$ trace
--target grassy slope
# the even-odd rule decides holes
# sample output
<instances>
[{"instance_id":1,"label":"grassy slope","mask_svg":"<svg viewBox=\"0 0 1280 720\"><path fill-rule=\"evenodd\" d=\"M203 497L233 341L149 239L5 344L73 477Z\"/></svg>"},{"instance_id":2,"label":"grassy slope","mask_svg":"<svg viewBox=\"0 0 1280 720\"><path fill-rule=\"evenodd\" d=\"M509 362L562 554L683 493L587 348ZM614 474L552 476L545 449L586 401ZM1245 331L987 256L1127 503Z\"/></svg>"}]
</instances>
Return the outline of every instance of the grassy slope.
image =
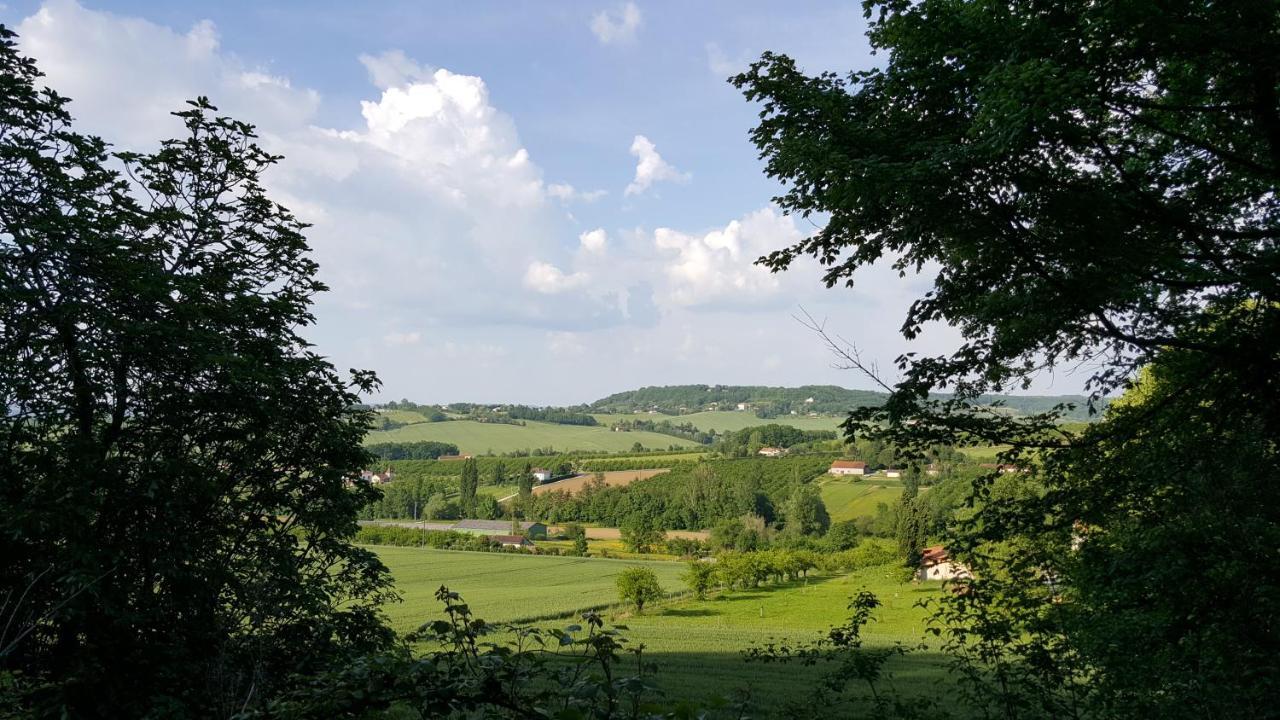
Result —
<instances>
[{"instance_id":1,"label":"grassy slope","mask_svg":"<svg viewBox=\"0 0 1280 720\"><path fill-rule=\"evenodd\" d=\"M691 423L700 430L735 431L748 427L770 424L788 425L803 430L836 430L843 418L827 417L812 418L797 416L782 416L771 419L758 418L752 412L740 411L708 411L675 416L656 414L593 414L597 421L606 426L613 422L623 420L648 420L656 422L667 420L675 424Z\"/></svg>"},{"instance_id":2,"label":"grassy slope","mask_svg":"<svg viewBox=\"0 0 1280 720\"><path fill-rule=\"evenodd\" d=\"M845 479L825 478L819 480L822 498L834 523L860 516L875 516L878 503L884 503L891 506L899 500L902 490L901 482L894 479L870 478L857 482Z\"/></svg>"},{"instance_id":3,"label":"grassy slope","mask_svg":"<svg viewBox=\"0 0 1280 720\"><path fill-rule=\"evenodd\" d=\"M888 578L885 569L875 568L841 576L821 576L783 585L723 594L704 601L687 598L670 601L636 617L615 609L610 621L625 625L629 643L646 645L646 658L658 665L657 680L670 698L703 701L749 686L758 711L777 710L779 702L803 702L815 671L794 665L745 663L740 653L750 647L778 640L816 640L828 628L843 622L849 598L862 588L875 592L884 604L863 634L869 646L921 642L926 613L914 603L940 593L938 584L902 585ZM496 621L571 613L587 605L615 603L614 576L625 566L643 564L653 567L665 589L683 589L678 579L683 563L561 558L378 547L378 553L392 570L405 602L388 608L394 626L402 632L441 615L433 594L442 583L462 593L479 618ZM898 688L907 694L941 696L947 689L939 684L940 668L938 657L926 653L895 661L891 667ZM560 627L569 621L554 621Z\"/></svg>"},{"instance_id":4,"label":"grassy slope","mask_svg":"<svg viewBox=\"0 0 1280 720\"><path fill-rule=\"evenodd\" d=\"M637 442L650 448L691 447L697 445L672 436L646 432L615 433L604 427L574 426L529 421L525 426L467 421L450 421L435 423L422 423L386 431L376 431L366 434L365 443L436 441L456 444L463 453L510 452L518 450L551 447L559 451L585 450L614 452L628 450Z\"/></svg>"}]
</instances>

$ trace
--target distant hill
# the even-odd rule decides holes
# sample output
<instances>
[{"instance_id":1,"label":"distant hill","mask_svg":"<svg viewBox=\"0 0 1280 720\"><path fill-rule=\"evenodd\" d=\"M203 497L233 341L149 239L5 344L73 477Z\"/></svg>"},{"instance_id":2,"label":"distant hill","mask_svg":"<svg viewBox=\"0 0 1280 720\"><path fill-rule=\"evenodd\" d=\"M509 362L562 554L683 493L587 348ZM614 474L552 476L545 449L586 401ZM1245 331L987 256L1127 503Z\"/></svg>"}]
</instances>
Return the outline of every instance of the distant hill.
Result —
<instances>
[{"instance_id":1,"label":"distant hill","mask_svg":"<svg viewBox=\"0 0 1280 720\"><path fill-rule=\"evenodd\" d=\"M712 410L736 410L740 404L763 419L796 413L843 414L856 407L875 407L883 404L888 394L881 392L849 389L831 385L809 385L792 388L761 386L679 385L675 386L652 386L610 395L587 406L590 411L600 413L632 413L653 410L666 414L675 415ZM986 404L1001 404L1015 414L1032 414L1049 410L1058 404L1069 403L1077 407L1064 415L1069 419L1088 420L1086 397L1079 395L1049 396L992 396L980 398Z\"/></svg>"}]
</instances>

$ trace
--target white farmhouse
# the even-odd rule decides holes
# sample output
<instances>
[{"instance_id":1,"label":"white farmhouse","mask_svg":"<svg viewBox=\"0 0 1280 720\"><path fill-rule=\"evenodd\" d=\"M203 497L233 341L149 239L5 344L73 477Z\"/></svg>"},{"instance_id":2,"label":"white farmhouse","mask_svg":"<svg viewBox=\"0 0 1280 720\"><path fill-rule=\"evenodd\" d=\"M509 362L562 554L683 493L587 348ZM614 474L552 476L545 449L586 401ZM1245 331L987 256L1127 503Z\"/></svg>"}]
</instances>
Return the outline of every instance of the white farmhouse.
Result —
<instances>
[{"instance_id":1,"label":"white farmhouse","mask_svg":"<svg viewBox=\"0 0 1280 720\"><path fill-rule=\"evenodd\" d=\"M862 461L848 460L834 460L828 471L829 474L838 476L845 475L850 475L861 476L866 474L866 463Z\"/></svg>"}]
</instances>

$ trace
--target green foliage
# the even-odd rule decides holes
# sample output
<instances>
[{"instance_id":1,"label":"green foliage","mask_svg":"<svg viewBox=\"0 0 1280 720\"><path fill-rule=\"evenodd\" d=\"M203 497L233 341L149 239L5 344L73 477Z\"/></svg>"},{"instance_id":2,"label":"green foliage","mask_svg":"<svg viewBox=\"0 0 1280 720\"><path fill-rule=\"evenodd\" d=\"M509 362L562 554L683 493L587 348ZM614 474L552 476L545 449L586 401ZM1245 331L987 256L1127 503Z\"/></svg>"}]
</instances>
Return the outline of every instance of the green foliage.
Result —
<instances>
[{"instance_id":1,"label":"green foliage","mask_svg":"<svg viewBox=\"0 0 1280 720\"><path fill-rule=\"evenodd\" d=\"M464 515L473 515L476 507L476 497L479 484L479 472L475 460L467 457L462 463L459 485L459 504L461 511Z\"/></svg>"},{"instance_id":2,"label":"green foliage","mask_svg":"<svg viewBox=\"0 0 1280 720\"><path fill-rule=\"evenodd\" d=\"M460 595L441 585L435 596L445 607L445 617L423 625L409 637L434 649L416 657L406 649L361 657L309 679L262 710L240 715L245 720L325 720L336 717L465 717L510 718L551 717L587 720L619 717L627 708L654 707L657 699L645 662L635 662L636 675L623 672L623 653L642 659L641 648L629 649L625 638L615 629L608 628L595 612L582 615L584 625L572 624L562 629L493 625L475 617ZM494 640L495 633L504 633L508 640Z\"/></svg>"},{"instance_id":3,"label":"green foliage","mask_svg":"<svg viewBox=\"0 0 1280 720\"><path fill-rule=\"evenodd\" d=\"M840 551L852 549L859 544L861 533L856 523L851 520L845 520L832 524L826 535L826 542L833 551Z\"/></svg>"},{"instance_id":4,"label":"green foliage","mask_svg":"<svg viewBox=\"0 0 1280 720\"><path fill-rule=\"evenodd\" d=\"M811 484L795 486L785 506L785 531L791 535L799 535L820 536L825 534L830 526L830 518L817 487Z\"/></svg>"},{"instance_id":5,"label":"green foliage","mask_svg":"<svg viewBox=\"0 0 1280 720\"><path fill-rule=\"evenodd\" d=\"M460 452L456 444L426 441L419 442L379 443L368 445L367 449L378 458L383 460L428 459L433 460L443 455L456 455Z\"/></svg>"},{"instance_id":6,"label":"green foliage","mask_svg":"<svg viewBox=\"0 0 1280 720\"><path fill-rule=\"evenodd\" d=\"M625 519L620 526L622 540L629 550L638 553L649 553L653 547L664 540L665 534L662 528L656 524L652 518L647 515L636 513Z\"/></svg>"},{"instance_id":7,"label":"green foliage","mask_svg":"<svg viewBox=\"0 0 1280 720\"><path fill-rule=\"evenodd\" d=\"M19 55L12 32L0 26L0 383L4 406L0 452L0 597L4 597L3 663L38 691L42 714L74 716L228 716L279 691L291 673L305 673L391 641L376 608L391 595L390 579L375 555L350 543L358 511L379 493L364 483L346 486L372 460L359 442L373 418L356 403L377 381L364 371L345 379L307 343L313 297L323 290L299 220L268 197L260 177L280 159L257 147L252 126L222 116L202 97L175 114L183 135L148 153L109 153L105 142L75 133L63 98L41 87L35 64Z\"/></svg>"},{"instance_id":8,"label":"green foliage","mask_svg":"<svg viewBox=\"0 0 1280 720\"><path fill-rule=\"evenodd\" d=\"M621 599L634 605L637 612L642 613L646 604L661 598L664 594L656 576L650 568L644 567L629 567L618 576L616 583L619 595Z\"/></svg>"},{"instance_id":9,"label":"green foliage","mask_svg":"<svg viewBox=\"0 0 1280 720\"><path fill-rule=\"evenodd\" d=\"M882 439L910 460L938 445L1002 447L1002 461L1027 471L974 478L970 508L956 513L948 547L974 568L975 580L941 604L938 628L977 714L989 717L1267 717L1280 680L1280 635L1268 618L1280 603L1269 562L1280 534L1278 485L1280 289L1276 282L1280 162L1280 17L1269 3L1185 1L1149 13L1141 3L868 3L871 42L887 59L880 67L846 75L806 75L786 56L768 53L732 81L764 109L752 135L772 175L788 188L777 201L787 212L824 217L822 229L760 261L776 272L809 255L825 266L826 285L852 284L857 271L888 256L902 273L928 267L933 285L912 304L901 327L913 339L926 323L948 323L964 340L949 357L903 356L897 385L881 407L855 409L845 427L850 437ZM977 410L990 395L1028 386L1046 370L1064 365L1083 367L1090 410L1146 373L1157 381L1090 427L1060 425L1060 408L1029 416Z\"/></svg>"},{"instance_id":10,"label":"green foliage","mask_svg":"<svg viewBox=\"0 0 1280 720\"><path fill-rule=\"evenodd\" d=\"M736 457L755 455L760 448L766 446L789 448L805 443L836 439L837 433L833 430L802 430L788 425L771 424L749 427L727 434L715 447L716 451L727 456Z\"/></svg>"},{"instance_id":11,"label":"green foliage","mask_svg":"<svg viewBox=\"0 0 1280 720\"><path fill-rule=\"evenodd\" d=\"M713 587L716 568L714 564L698 560L694 560L689 562L687 571L681 576L685 583L693 592L698 600L705 599L708 591Z\"/></svg>"}]
</instances>

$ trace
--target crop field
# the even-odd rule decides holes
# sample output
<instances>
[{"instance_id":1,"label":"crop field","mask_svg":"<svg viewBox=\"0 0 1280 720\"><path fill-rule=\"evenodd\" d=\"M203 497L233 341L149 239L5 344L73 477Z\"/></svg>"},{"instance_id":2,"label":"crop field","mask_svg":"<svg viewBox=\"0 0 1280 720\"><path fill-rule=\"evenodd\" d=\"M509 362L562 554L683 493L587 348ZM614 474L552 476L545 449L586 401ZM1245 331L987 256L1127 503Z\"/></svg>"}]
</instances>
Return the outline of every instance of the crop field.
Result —
<instances>
[{"instance_id":1,"label":"crop field","mask_svg":"<svg viewBox=\"0 0 1280 720\"><path fill-rule=\"evenodd\" d=\"M721 432L736 431L748 427L770 424L788 425L803 430L836 430L843 418L831 417L783 416L767 419L759 418L751 411L708 411L681 415L670 415L641 413L637 414L593 414L597 421L606 426L614 422L625 420L646 420L656 422L666 420L676 424L691 423L700 430L706 431L715 430Z\"/></svg>"},{"instance_id":2,"label":"crop field","mask_svg":"<svg viewBox=\"0 0 1280 720\"><path fill-rule=\"evenodd\" d=\"M941 594L937 583L899 585L884 568L873 568L846 575L820 576L781 585L726 593L701 601L688 597L674 599L636 616L618 607L605 615L609 621L629 628L623 633L632 645L644 643L646 659L657 665L656 680L671 700L705 701L749 686L758 709L777 711L784 702L804 703L815 670L793 665L747 663L741 655L748 648L782 640L817 640L829 627L843 623L849 598L864 588L876 593L883 604L863 634L868 646L922 643L926 612L916 602ZM617 602L612 579L627 565L644 564L654 569L664 589L683 589L678 579L684 563L544 557L378 547L378 553L392 570L405 602L388 608L395 627L402 632L441 615L433 594L442 583L462 593L478 616L492 622L571 614L585 605ZM947 690L940 683L940 660L926 652L893 661L894 686L911 695L939 697ZM552 620L544 624L561 627L569 620Z\"/></svg>"},{"instance_id":3,"label":"crop field","mask_svg":"<svg viewBox=\"0 0 1280 720\"><path fill-rule=\"evenodd\" d=\"M826 478L819 480L821 496L831 518L832 522L850 520L860 516L875 516L878 503L883 503L891 506L899 500L902 490L902 483L896 479L870 477L857 482L841 478Z\"/></svg>"},{"instance_id":4,"label":"crop field","mask_svg":"<svg viewBox=\"0 0 1280 720\"><path fill-rule=\"evenodd\" d=\"M605 485L610 486L625 486L637 480L645 479L670 471L666 468L616 471L601 472ZM593 480L595 473L580 475L557 482L535 486L533 492L537 494L560 491L567 492L571 494L582 489Z\"/></svg>"},{"instance_id":5,"label":"crop field","mask_svg":"<svg viewBox=\"0 0 1280 720\"><path fill-rule=\"evenodd\" d=\"M684 569L684 564L670 562L541 556L499 553L480 553L379 546L376 551L391 570L404 601L387 608L394 628L400 632L413 630L423 623L441 617L441 606L433 596L442 584L460 593L478 617L491 622L531 621L574 614L578 611L618 603L615 577L628 566L641 565L653 568L663 588L673 592L686 589L678 577Z\"/></svg>"},{"instance_id":6,"label":"crop field","mask_svg":"<svg viewBox=\"0 0 1280 720\"><path fill-rule=\"evenodd\" d=\"M612 432L607 427L577 426L528 421L525 425L517 425L468 421L447 421L432 423L419 423L385 431L371 431L366 435L365 443L436 441L455 444L462 453L507 453L519 450L550 447L560 451L599 451L614 452L630 450L637 441L647 448L697 447L697 444L672 436L649 432Z\"/></svg>"}]
</instances>

